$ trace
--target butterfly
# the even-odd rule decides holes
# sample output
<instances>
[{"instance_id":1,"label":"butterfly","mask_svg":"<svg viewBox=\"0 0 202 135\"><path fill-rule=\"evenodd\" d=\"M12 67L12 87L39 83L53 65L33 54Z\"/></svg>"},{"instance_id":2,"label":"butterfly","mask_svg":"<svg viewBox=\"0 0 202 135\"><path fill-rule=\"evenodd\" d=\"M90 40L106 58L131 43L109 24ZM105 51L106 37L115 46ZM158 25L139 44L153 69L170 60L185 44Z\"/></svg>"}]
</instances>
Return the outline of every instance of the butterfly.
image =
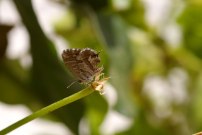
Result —
<instances>
[{"instance_id":1,"label":"butterfly","mask_svg":"<svg viewBox=\"0 0 202 135\"><path fill-rule=\"evenodd\" d=\"M99 52L89 48L77 49L79 48L74 48L70 49L67 49L63 51L62 55L63 61L66 66L77 79L80 83L89 85L89 84L96 90L100 91L101 94L102 92L103 86L107 79L109 78L104 78L104 73L102 73L103 69L104 69L103 67L99 67L98 65L100 62Z\"/></svg>"}]
</instances>

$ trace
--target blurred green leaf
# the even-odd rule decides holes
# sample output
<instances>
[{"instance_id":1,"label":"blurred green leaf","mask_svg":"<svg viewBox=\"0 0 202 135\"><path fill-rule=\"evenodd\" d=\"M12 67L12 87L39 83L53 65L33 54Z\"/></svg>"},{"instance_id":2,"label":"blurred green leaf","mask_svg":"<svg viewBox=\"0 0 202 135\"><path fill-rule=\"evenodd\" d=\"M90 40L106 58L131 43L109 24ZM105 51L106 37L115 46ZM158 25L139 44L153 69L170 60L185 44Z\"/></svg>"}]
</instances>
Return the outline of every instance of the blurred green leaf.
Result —
<instances>
[{"instance_id":1,"label":"blurred green leaf","mask_svg":"<svg viewBox=\"0 0 202 135\"><path fill-rule=\"evenodd\" d=\"M191 117L192 115L191 120L195 121L193 122L198 124L195 126L195 130L193 131L198 131L202 129L202 107L201 109L202 99L201 97L202 93L202 82L201 84L202 78L202 73L200 73L200 74L196 80L196 87L194 92L192 96L193 100L192 101L192 106L190 106L190 112L189 110Z\"/></svg>"},{"instance_id":2,"label":"blurred green leaf","mask_svg":"<svg viewBox=\"0 0 202 135\"><path fill-rule=\"evenodd\" d=\"M0 22L0 61L4 55L7 48L8 43L7 36L8 32L12 29L13 26L12 25L8 25L2 24Z\"/></svg>"},{"instance_id":3,"label":"blurred green leaf","mask_svg":"<svg viewBox=\"0 0 202 135\"><path fill-rule=\"evenodd\" d=\"M33 94L32 96L30 92L29 94L30 88L28 85L28 79L29 75L28 71L21 67L21 66L18 61L19 60L15 60L3 59L0 63L0 83L1 81L0 88L1 92L0 97L1 100L7 103L13 104L17 104L24 103L29 106L31 105L34 100Z\"/></svg>"},{"instance_id":4,"label":"blurred green leaf","mask_svg":"<svg viewBox=\"0 0 202 135\"><path fill-rule=\"evenodd\" d=\"M47 38L40 27L35 14L32 7L30 0L14 0L16 6L27 29L30 36L31 46L31 52L33 61L33 65L31 73L32 73L32 91L37 97L41 101L46 105L63 98L68 96L80 89L80 87L71 87L71 90L65 88L71 82L70 78L65 70L64 66L62 65L60 61L57 57L55 49L52 42ZM84 111L84 106L80 101L72 104L67 107L64 107L55 112L56 116L62 121L67 124L68 127L76 134L78 134L78 125Z\"/></svg>"},{"instance_id":5,"label":"blurred green leaf","mask_svg":"<svg viewBox=\"0 0 202 135\"><path fill-rule=\"evenodd\" d=\"M128 0L129 2L129 7L126 9L122 11L119 11L118 13L123 19L126 23L132 26L138 27L143 29L147 29L148 26L146 25L144 15L144 6L142 2L138 0Z\"/></svg>"},{"instance_id":6,"label":"blurred green leaf","mask_svg":"<svg viewBox=\"0 0 202 135\"><path fill-rule=\"evenodd\" d=\"M109 0L95 0L97 1L93 0L71 0L72 4L75 6L76 6L77 9L79 9L83 7L83 4L85 6L89 6L89 7L94 9L95 10L99 11L104 9L108 6L109 2Z\"/></svg>"},{"instance_id":7,"label":"blurred green leaf","mask_svg":"<svg viewBox=\"0 0 202 135\"><path fill-rule=\"evenodd\" d=\"M108 110L108 104L104 98L100 94L96 92L97 93L94 93L87 97L85 101L86 101L87 109L86 115L87 117L86 116L88 123L89 121L90 129L90 133L93 135L99 135L100 133L100 126L102 123Z\"/></svg>"},{"instance_id":8,"label":"blurred green leaf","mask_svg":"<svg viewBox=\"0 0 202 135\"><path fill-rule=\"evenodd\" d=\"M180 17L179 18L179 22L182 26L183 30L183 38L185 46L186 47L191 51L197 56L201 58L202 58L202 38L202 32L201 34L202 28L202 20L201 16L202 12L202 4L196 3L194 4L188 4L184 11L182 13Z\"/></svg>"},{"instance_id":9,"label":"blurred green leaf","mask_svg":"<svg viewBox=\"0 0 202 135\"><path fill-rule=\"evenodd\" d=\"M110 80L113 85L116 89L118 94L118 102L116 106L116 109L122 113L133 116L136 108L134 102L133 97L134 99L130 84L130 75L132 71L132 66L134 63L129 41L127 37L127 26L123 20L117 16L101 14L97 14L98 22L92 22L94 23L98 23L99 27L97 30L100 28L101 35L97 35L101 37L103 41L107 46L107 52L110 58Z\"/></svg>"},{"instance_id":10,"label":"blurred green leaf","mask_svg":"<svg viewBox=\"0 0 202 135\"><path fill-rule=\"evenodd\" d=\"M127 131L125 131L121 133L117 133L116 135L168 135L173 134L168 132L170 131L166 131L165 128L161 127L163 128L156 126L158 125L151 125L148 121L145 116L145 112L143 111L137 116L139 117L135 117L134 122L134 123L131 128Z\"/></svg>"}]
</instances>

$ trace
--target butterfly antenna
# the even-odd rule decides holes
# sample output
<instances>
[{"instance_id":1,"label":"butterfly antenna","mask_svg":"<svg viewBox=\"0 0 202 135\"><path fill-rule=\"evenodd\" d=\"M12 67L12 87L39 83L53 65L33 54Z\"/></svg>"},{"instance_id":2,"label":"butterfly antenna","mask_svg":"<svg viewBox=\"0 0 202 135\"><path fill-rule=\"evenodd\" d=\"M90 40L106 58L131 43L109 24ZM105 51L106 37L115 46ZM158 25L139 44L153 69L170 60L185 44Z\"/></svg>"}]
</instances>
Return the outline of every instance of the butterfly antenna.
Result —
<instances>
[{"instance_id":1,"label":"butterfly antenna","mask_svg":"<svg viewBox=\"0 0 202 135\"><path fill-rule=\"evenodd\" d=\"M77 82L79 81L77 80L73 81L69 86L68 84L67 89L71 87L71 86Z\"/></svg>"}]
</instances>

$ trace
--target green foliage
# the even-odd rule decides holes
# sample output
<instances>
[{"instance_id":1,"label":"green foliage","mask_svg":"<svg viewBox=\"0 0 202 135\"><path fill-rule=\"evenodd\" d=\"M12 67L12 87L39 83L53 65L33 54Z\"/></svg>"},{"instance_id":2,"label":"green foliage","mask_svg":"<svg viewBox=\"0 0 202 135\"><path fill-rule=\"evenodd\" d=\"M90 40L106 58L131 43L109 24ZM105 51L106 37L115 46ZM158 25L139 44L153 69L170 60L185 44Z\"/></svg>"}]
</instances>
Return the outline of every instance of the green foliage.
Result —
<instances>
[{"instance_id":1,"label":"green foliage","mask_svg":"<svg viewBox=\"0 0 202 135\"><path fill-rule=\"evenodd\" d=\"M202 47L201 43L202 33L201 34L202 28L202 17L201 19L202 9L201 11L202 4L200 3L193 3L185 9L181 17L180 16L179 22L182 24L184 37L184 43L185 47L186 47L196 55L201 58L202 58L202 52L201 54Z\"/></svg>"},{"instance_id":2,"label":"green foliage","mask_svg":"<svg viewBox=\"0 0 202 135\"><path fill-rule=\"evenodd\" d=\"M96 1L92 0L71 0L65 15L54 24L55 33L63 37L69 43L69 47L74 48L83 48L88 47L100 51L101 63L104 67L104 71L107 76L111 77L108 83L115 88L117 95L117 103L110 108L129 118L132 124L128 128L123 131L114 133L118 135L148 134L153 135L159 134L168 135L187 135L201 130L202 126L202 110L200 106L202 103L201 67L202 49L202 3L198 0L184 2L185 6L179 15L175 10L169 11L169 15L166 22L162 26L152 27L145 22L145 8L140 0L127 0L128 6L121 8L117 6L118 0L100 0ZM72 94L80 90L83 86L79 84L73 85L70 90L65 87L74 80L68 73L63 64L57 56L53 42L47 38L40 26L34 11L30 0L13 0L23 22L28 32L30 39L30 53L33 63L28 70L20 65L19 60L11 60L5 56L5 51L7 47L6 35L9 29L0 33L3 40L0 40L0 52L2 52L0 56L0 100L12 104L25 104L34 111L40 107L48 105ZM83 100L72 103L72 104L62 108L52 114L55 119L66 124L74 134L79 134L79 123L83 117L89 125L91 135L101 135L100 128L109 110L109 104L104 97L95 92ZM182 29L182 38L179 44L174 48L171 43L167 42L161 33L166 29L170 20L177 22ZM150 76L155 76L161 78L169 86L166 88L160 85L154 89L157 90L160 86L170 97L165 99L162 95L156 98L150 98L154 95L146 89L145 85ZM172 79L172 71L178 68L184 74L184 78L177 74L181 81L185 80L180 87L174 88L173 83L180 83ZM177 95L174 90L178 90L183 87L182 93L185 93L185 98L180 102L181 95ZM177 6L177 2L171 1L172 7ZM169 18L175 16L178 14L177 18ZM162 103L157 98L163 99ZM159 104L165 108L158 107Z\"/></svg>"},{"instance_id":3,"label":"green foliage","mask_svg":"<svg viewBox=\"0 0 202 135\"><path fill-rule=\"evenodd\" d=\"M87 122L89 123L90 127L90 133L92 134L99 135L100 133L99 128L101 125L106 114L108 110L108 105L105 99L98 94L100 93L95 93L91 95L85 100L85 101L87 109L86 114Z\"/></svg>"}]
</instances>

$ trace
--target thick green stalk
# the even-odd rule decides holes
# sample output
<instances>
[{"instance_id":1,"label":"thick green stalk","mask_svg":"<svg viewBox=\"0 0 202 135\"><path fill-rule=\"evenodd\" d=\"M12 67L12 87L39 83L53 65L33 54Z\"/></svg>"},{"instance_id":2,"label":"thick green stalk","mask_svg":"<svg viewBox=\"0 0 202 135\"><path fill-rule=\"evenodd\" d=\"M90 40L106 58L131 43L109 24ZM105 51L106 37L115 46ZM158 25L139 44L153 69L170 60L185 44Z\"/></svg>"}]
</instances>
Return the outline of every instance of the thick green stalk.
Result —
<instances>
[{"instance_id":1,"label":"thick green stalk","mask_svg":"<svg viewBox=\"0 0 202 135\"><path fill-rule=\"evenodd\" d=\"M66 105L82 98L90 94L95 91L90 87L88 87L70 96L65 98L50 105L41 109L38 111L20 120L4 129L0 131L0 135L4 135L8 133L25 124L35 119L40 117L53 111Z\"/></svg>"}]
</instances>

